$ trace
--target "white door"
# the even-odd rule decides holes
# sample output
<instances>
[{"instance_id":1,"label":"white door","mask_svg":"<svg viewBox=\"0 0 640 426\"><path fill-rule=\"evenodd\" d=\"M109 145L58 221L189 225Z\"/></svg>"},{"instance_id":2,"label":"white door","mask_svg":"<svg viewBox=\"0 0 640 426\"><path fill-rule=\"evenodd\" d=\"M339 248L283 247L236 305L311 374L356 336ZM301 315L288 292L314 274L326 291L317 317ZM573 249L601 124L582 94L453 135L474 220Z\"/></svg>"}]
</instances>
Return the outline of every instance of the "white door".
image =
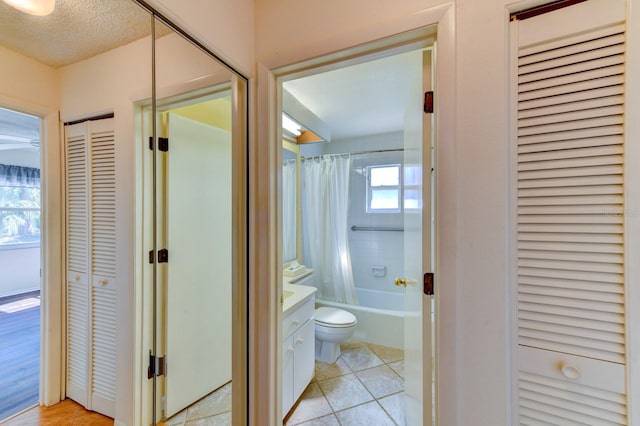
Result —
<instances>
[{"instance_id":1,"label":"white door","mask_svg":"<svg viewBox=\"0 0 640 426\"><path fill-rule=\"evenodd\" d=\"M165 416L168 418L231 380L231 314L232 266L231 203L231 133L169 112L167 124L170 148L166 157L166 240L169 253L167 268L165 317L167 366L165 386L166 407Z\"/></svg>"},{"instance_id":2,"label":"white door","mask_svg":"<svg viewBox=\"0 0 640 426\"><path fill-rule=\"evenodd\" d=\"M405 295L405 411L407 425L432 425L432 358L431 354L432 296L425 295L423 291L423 278L425 272L432 272L431 250L432 242L431 186L432 126L433 114L424 113L424 93L431 90L432 82L431 73L432 49L416 52L416 69L422 71L415 74L415 86L405 114L404 145L404 241L406 290Z\"/></svg>"},{"instance_id":3,"label":"white door","mask_svg":"<svg viewBox=\"0 0 640 426\"><path fill-rule=\"evenodd\" d=\"M624 109L630 97L625 96L627 61L625 17L628 6L624 0L592 0L531 17L522 17L511 22L512 70L512 145L513 247L512 252L515 329L514 344L514 424L639 424L629 415L637 396L632 394L635 380L629 380L632 363L630 328L629 290L633 288L638 256L630 256L636 234L628 231L636 216L629 203L634 201L636 179L630 178L638 169L635 156L627 155L637 141L627 135L629 124L625 117L637 118Z\"/></svg>"},{"instance_id":4,"label":"white door","mask_svg":"<svg viewBox=\"0 0 640 426\"><path fill-rule=\"evenodd\" d=\"M66 175L67 213L66 236L67 287L66 298L67 320L67 372L66 395L86 408L113 417L115 413L116 385L116 313L118 280L116 258L117 254L116 176L114 118L73 124L65 127L66 153Z\"/></svg>"}]
</instances>

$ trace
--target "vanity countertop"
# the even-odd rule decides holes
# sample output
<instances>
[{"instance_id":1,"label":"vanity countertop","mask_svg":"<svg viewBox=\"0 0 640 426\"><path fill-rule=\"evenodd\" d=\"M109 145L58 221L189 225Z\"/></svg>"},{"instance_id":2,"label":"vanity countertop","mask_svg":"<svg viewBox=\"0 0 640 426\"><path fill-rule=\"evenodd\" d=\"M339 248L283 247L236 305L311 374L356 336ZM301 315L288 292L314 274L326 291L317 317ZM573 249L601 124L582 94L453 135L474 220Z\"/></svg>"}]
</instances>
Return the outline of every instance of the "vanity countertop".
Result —
<instances>
[{"instance_id":1,"label":"vanity countertop","mask_svg":"<svg viewBox=\"0 0 640 426\"><path fill-rule=\"evenodd\" d=\"M305 285L291 284L286 281L283 285L283 302L282 306L284 315L285 315L294 308L300 305L311 297L317 290L315 287Z\"/></svg>"}]
</instances>

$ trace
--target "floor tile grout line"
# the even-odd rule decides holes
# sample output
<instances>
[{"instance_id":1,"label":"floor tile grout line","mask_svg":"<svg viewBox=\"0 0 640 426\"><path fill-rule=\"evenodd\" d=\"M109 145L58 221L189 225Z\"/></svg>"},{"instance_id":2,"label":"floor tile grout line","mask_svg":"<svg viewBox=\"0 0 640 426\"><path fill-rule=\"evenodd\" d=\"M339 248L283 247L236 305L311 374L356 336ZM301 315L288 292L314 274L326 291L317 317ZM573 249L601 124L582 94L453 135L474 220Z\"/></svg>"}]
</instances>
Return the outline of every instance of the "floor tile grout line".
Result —
<instances>
[{"instance_id":1,"label":"floor tile grout line","mask_svg":"<svg viewBox=\"0 0 640 426\"><path fill-rule=\"evenodd\" d=\"M404 392L404 378L399 375L393 368L388 365L389 363L384 360L373 350L366 344L364 346L368 349L379 359L384 363L382 365L388 366L387 367L400 378L402 379L403 385L403 390L392 394L386 395L380 398L375 397L371 391L356 373L380 367L381 365L376 366L354 372L354 374L358 380L365 388L371 395L374 399L373 400L382 410L387 416L390 421L395 425L397 424L393 417L387 411L378 400L393 395ZM359 405L363 405L364 405L369 403L373 401L368 401ZM347 409L351 409L357 407L358 405L355 406ZM339 418L336 414L339 423L341 423Z\"/></svg>"},{"instance_id":2,"label":"floor tile grout line","mask_svg":"<svg viewBox=\"0 0 640 426\"><path fill-rule=\"evenodd\" d=\"M354 406L346 408L341 410L335 411L333 413L338 420L339 423L342 424L338 415L338 413L348 411L374 402L378 405L394 424L396 424L396 423L393 419L382 406L378 401L378 400L374 398L373 400L369 401L363 402Z\"/></svg>"},{"instance_id":3,"label":"floor tile grout line","mask_svg":"<svg viewBox=\"0 0 640 426\"><path fill-rule=\"evenodd\" d=\"M374 400L387 415L391 421L395 424L396 423L392 416L387 412L379 401L379 398L375 397L371 391L370 391L362 380L356 375L357 379L358 379L369 393L373 396ZM404 390L404 379L403 382L403 388L402 393ZM382 398L392 395L391 393L390 395L386 395Z\"/></svg>"},{"instance_id":4,"label":"floor tile grout line","mask_svg":"<svg viewBox=\"0 0 640 426\"><path fill-rule=\"evenodd\" d=\"M335 415L335 411L330 403L318 381L316 381L316 383L321 394L324 399L331 410L331 413L327 414L320 415L320 416L308 419L298 423L294 423L290 426L294 426L302 424L311 421L316 420L331 414Z\"/></svg>"},{"instance_id":5,"label":"floor tile grout line","mask_svg":"<svg viewBox=\"0 0 640 426\"><path fill-rule=\"evenodd\" d=\"M334 414L338 411L343 411L347 409L351 408L370 402L376 398L373 395L357 376L355 372L352 372L353 376L358 380L367 392L371 397L373 399L362 403L354 405L353 407L348 407L341 410L336 410L329 400L326 396L322 387L318 384L323 395L327 401Z\"/></svg>"},{"instance_id":6,"label":"floor tile grout line","mask_svg":"<svg viewBox=\"0 0 640 426\"><path fill-rule=\"evenodd\" d=\"M403 377L396 371L395 371L393 367L391 367L390 363L386 363L384 364L383 364L356 371L353 371L353 373L358 373L370 370L384 366L386 366L394 373L400 378L404 381L404 377ZM337 376L335 377L340 377L338 376Z\"/></svg>"},{"instance_id":7,"label":"floor tile grout line","mask_svg":"<svg viewBox=\"0 0 640 426\"><path fill-rule=\"evenodd\" d=\"M381 365L377 366L368 368L361 370L356 371L352 371L352 373L360 383L369 393L373 399L369 401L362 402L351 407L344 408L336 411L331 404L326 396L322 387L318 384L320 391L327 401L332 410L334 415L338 421L338 423L342 424L338 415L338 413L344 411L351 410L358 407L375 402L378 406L384 412L394 425L398 425L396 422L386 409L380 403L380 399L384 398L404 392L404 389L400 391L389 394L379 398L376 398L371 391L360 378L357 373L364 371L371 370L380 367ZM401 378L393 369L394 368L389 367L390 370L394 372L397 376ZM321 416L314 419L310 419L306 421L316 420L320 418L326 416ZM381 364L386 365L388 364Z\"/></svg>"},{"instance_id":8,"label":"floor tile grout line","mask_svg":"<svg viewBox=\"0 0 640 426\"><path fill-rule=\"evenodd\" d=\"M384 407L380 402L380 401L376 399L376 402L378 405L382 410L389 418L394 425L399 426L397 422L395 420L391 415Z\"/></svg>"}]
</instances>

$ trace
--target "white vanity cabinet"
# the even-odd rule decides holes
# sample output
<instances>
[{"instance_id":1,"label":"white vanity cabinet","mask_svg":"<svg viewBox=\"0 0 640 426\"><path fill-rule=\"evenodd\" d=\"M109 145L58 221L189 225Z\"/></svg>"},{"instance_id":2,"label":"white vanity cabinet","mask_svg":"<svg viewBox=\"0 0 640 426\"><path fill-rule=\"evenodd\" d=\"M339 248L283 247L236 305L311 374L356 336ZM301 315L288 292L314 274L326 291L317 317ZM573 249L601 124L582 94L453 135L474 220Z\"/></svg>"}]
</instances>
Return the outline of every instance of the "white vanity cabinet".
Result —
<instances>
[{"instance_id":1,"label":"white vanity cabinet","mask_svg":"<svg viewBox=\"0 0 640 426\"><path fill-rule=\"evenodd\" d=\"M314 320L315 302L312 294L309 298L285 312L283 319L283 337L282 356L283 362L282 375L283 379L282 386L282 415L285 416L313 378L315 363L314 359L315 349L315 325Z\"/></svg>"}]
</instances>

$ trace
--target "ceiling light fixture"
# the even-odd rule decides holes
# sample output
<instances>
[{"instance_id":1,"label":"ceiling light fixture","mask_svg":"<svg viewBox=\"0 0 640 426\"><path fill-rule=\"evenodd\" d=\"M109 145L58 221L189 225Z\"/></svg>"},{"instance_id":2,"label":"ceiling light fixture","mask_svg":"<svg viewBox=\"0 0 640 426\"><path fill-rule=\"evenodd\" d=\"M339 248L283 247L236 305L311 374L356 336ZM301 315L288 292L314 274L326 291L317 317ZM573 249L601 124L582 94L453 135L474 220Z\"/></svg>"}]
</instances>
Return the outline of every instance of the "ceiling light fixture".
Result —
<instances>
[{"instance_id":1,"label":"ceiling light fixture","mask_svg":"<svg viewBox=\"0 0 640 426\"><path fill-rule=\"evenodd\" d=\"M28 14L39 16L44 16L48 15L52 13L55 7L55 0L3 0L4 2L17 9Z\"/></svg>"},{"instance_id":2,"label":"ceiling light fixture","mask_svg":"<svg viewBox=\"0 0 640 426\"><path fill-rule=\"evenodd\" d=\"M285 114L283 112L282 117L282 125L283 129L287 131L296 137L300 136L302 132L302 126L289 117Z\"/></svg>"}]
</instances>

